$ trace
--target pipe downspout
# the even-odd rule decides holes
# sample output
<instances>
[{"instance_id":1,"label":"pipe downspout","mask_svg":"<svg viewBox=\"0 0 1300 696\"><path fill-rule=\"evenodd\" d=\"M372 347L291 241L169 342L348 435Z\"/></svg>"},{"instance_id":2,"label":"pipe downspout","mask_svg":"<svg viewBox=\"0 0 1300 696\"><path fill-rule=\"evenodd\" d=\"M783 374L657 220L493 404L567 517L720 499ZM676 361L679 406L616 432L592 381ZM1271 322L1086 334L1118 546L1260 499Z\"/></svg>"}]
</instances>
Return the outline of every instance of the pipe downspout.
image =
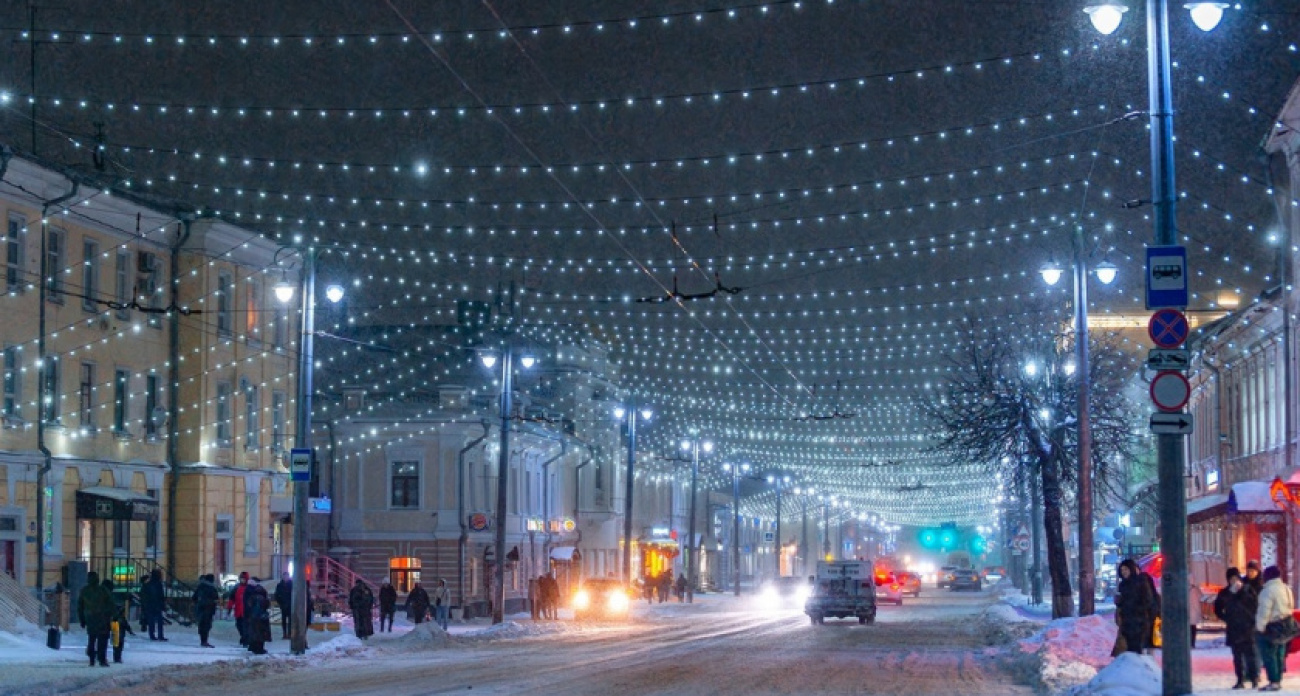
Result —
<instances>
[{"instance_id":1,"label":"pipe downspout","mask_svg":"<svg viewBox=\"0 0 1300 696\"><path fill-rule=\"evenodd\" d=\"M330 472L329 477L329 496L334 499L336 478L336 442L335 419L331 418L323 422L328 431ZM332 501L327 521L327 551L335 546L335 510L336 506Z\"/></svg>"},{"instance_id":2,"label":"pipe downspout","mask_svg":"<svg viewBox=\"0 0 1300 696\"><path fill-rule=\"evenodd\" d=\"M37 551L36 592L42 614L40 618L44 624L46 608L43 595L45 562L45 497L46 479L52 468L52 454L45 441L47 414L47 406L45 396L47 366L47 277L50 271L47 262L48 215L50 209L74 197L79 192L79 184L74 180L68 193L50 200L43 205L41 219L40 274L38 281L38 318L37 429L37 446L42 456L42 463L38 470L36 492ZM6 169L9 157L4 157L4 162Z\"/></svg>"},{"instance_id":3,"label":"pipe downspout","mask_svg":"<svg viewBox=\"0 0 1300 696\"><path fill-rule=\"evenodd\" d=\"M582 530L580 522L582 484L581 470L590 464L594 461L594 450L590 444L581 441L582 446L587 450L587 455L575 468L574 511L575 530L577 538L575 541L575 548L580 546L582 539Z\"/></svg>"},{"instance_id":4,"label":"pipe downspout","mask_svg":"<svg viewBox=\"0 0 1300 696\"><path fill-rule=\"evenodd\" d=\"M483 434L468 444L458 452L457 461L457 494L458 516L460 532L458 539L457 572L458 580L457 592L459 604L463 615L466 606L465 597L465 573L466 551L468 540L468 527L465 500L465 455L471 450L486 440L489 434L490 426L488 420L484 420L479 423L483 430Z\"/></svg>"},{"instance_id":5,"label":"pipe downspout","mask_svg":"<svg viewBox=\"0 0 1300 696\"><path fill-rule=\"evenodd\" d=\"M170 573L175 573L176 563L177 512L179 481L179 364L180 351L179 324L180 318L179 305L180 251L191 237L193 217L182 218L182 230L171 250L169 262L170 277L168 343L169 360L168 367L168 403L167 460L171 474L168 487L167 520L167 565Z\"/></svg>"},{"instance_id":6,"label":"pipe downspout","mask_svg":"<svg viewBox=\"0 0 1300 696\"><path fill-rule=\"evenodd\" d=\"M551 510L550 501L549 466L556 461L564 457L567 453L567 441L561 436L558 441L561 447L559 454L543 462L541 466L543 474L542 501L543 511L546 522L546 528L543 549L546 567L549 571L550 557L550 549L553 538L550 522L550 514Z\"/></svg>"}]
</instances>

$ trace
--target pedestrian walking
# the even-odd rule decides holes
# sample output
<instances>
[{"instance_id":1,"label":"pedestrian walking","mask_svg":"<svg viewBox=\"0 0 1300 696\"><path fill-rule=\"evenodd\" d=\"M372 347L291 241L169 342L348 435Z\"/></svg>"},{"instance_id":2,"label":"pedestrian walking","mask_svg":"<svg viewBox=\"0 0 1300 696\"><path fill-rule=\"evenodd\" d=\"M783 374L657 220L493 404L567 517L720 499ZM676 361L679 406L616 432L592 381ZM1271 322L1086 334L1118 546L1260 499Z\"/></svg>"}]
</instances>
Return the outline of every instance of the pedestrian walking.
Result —
<instances>
[{"instance_id":1,"label":"pedestrian walking","mask_svg":"<svg viewBox=\"0 0 1300 696\"><path fill-rule=\"evenodd\" d=\"M1124 651L1141 654L1151 641L1153 614L1155 603L1149 580L1132 559L1126 559L1120 563L1118 570L1119 582L1115 599L1116 612L1115 617L1123 643Z\"/></svg>"},{"instance_id":2,"label":"pedestrian walking","mask_svg":"<svg viewBox=\"0 0 1300 696\"><path fill-rule=\"evenodd\" d=\"M89 665L93 667L98 663L101 667L108 667L107 655L110 633L110 625L115 607L109 591L101 585L98 573L91 570L87 575L87 585L82 590L79 596L77 610L78 623L87 632L87 646L86 653L89 659Z\"/></svg>"},{"instance_id":3,"label":"pedestrian walking","mask_svg":"<svg viewBox=\"0 0 1300 696\"><path fill-rule=\"evenodd\" d=\"M1235 566L1226 571L1227 585L1217 594L1214 604L1214 614L1225 623L1225 641L1231 650L1235 674L1237 679L1233 689L1243 689L1248 680L1252 688L1258 688L1260 666L1255 637L1255 618L1258 607L1258 594L1252 586L1245 584L1240 572Z\"/></svg>"},{"instance_id":4,"label":"pedestrian walking","mask_svg":"<svg viewBox=\"0 0 1300 696\"><path fill-rule=\"evenodd\" d=\"M256 655L267 654L264 644L272 639L269 610L271 601L270 597L258 578L251 578L243 594L244 600L244 609L245 627L247 634L248 650Z\"/></svg>"},{"instance_id":5,"label":"pedestrian walking","mask_svg":"<svg viewBox=\"0 0 1300 696\"><path fill-rule=\"evenodd\" d=\"M354 585L349 594L349 607L353 613L355 634L359 639L366 640L373 634L373 616L374 598L373 593L361 578L357 578Z\"/></svg>"},{"instance_id":6,"label":"pedestrian walking","mask_svg":"<svg viewBox=\"0 0 1300 696\"><path fill-rule=\"evenodd\" d=\"M245 618L245 606L244 597L249 581L249 574L242 571L239 575L239 582L232 590L227 600L227 611L233 613L235 619L236 627L240 637L240 645L246 647L248 643L247 628Z\"/></svg>"},{"instance_id":7,"label":"pedestrian walking","mask_svg":"<svg viewBox=\"0 0 1300 696\"><path fill-rule=\"evenodd\" d=\"M430 598L428 593L418 582L413 584L412 588L407 598L405 607L408 617L417 625L424 622L428 615L430 606Z\"/></svg>"},{"instance_id":8,"label":"pedestrian walking","mask_svg":"<svg viewBox=\"0 0 1300 696\"><path fill-rule=\"evenodd\" d=\"M113 663L123 663L122 658L126 634L135 635L128 618L130 603L129 594L124 600L123 604L118 604L114 595L114 587L110 580L106 579L101 582L113 603L112 617L110 621L109 645L112 649Z\"/></svg>"},{"instance_id":9,"label":"pedestrian walking","mask_svg":"<svg viewBox=\"0 0 1300 696\"><path fill-rule=\"evenodd\" d=\"M387 632L392 632L393 623L396 610L397 593L391 582L385 581L381 587L378 595L380 615L380 632L385 632L385 619L387 622Z\"/></svg>"},{"instance_id":10,"label":"pedestrian walking","mask_svg":"<svg viewBox=\"0 0 1300 696\"><path fill-rule=\"evenodd\" d=\"M657 578L656 587L658 598L658 602L662 603L666 602L671 590L672 579L672 575L670 571L664 569Z\"/></svg>"},{"instance_id":11,"label":"pedestrian walking","mask_svg":"<svg viewBox=\"0 0 1300 696\"><path fill-rule=\"evenodd\" d=\"M211 574L205 574L200 577L199 582L192 596L196 623L202 647L211 648L215 647L209 641L210 634L219 598L219 594L215 584L215 576Z\"/></svg>"},{"instance_id":12,"label":"pedestrian walking","mask_svg":"<svg viewBox=\"0 0 1300 696\"><path fill-rule=\"evenodd\" d=\"M283 572L280 580L277 584L273 596L274 600L278 606L280 611L282 634L282 639L289 639L291 635L293 583L291 575L287 572Z\"/></svg>"},{"instance_id":13,"label":"pedestrian walking","mask_svg":"<svg viewBox=\"0 0 1300 696\"><path fill-rule=\"evenodd\" d=\"M445 579L440 578L434 590L433 597L435 616L436 621L445 632L448 628L449 620L450 598L449 590L446 583Z\"/></svg>"},{"instance_id":14,"label":"pedestrian walking","mask_svg":"<svg viewBox=\"0 0 1300 696\"><path fill-rule=\"evenodd\" d=\"M141 598L141 618L148 632L150 641L168 641L164 634L165 591L161 569L155 568L149 575L146 581L142 584L140 592Z\"/></svg>"},{"instance_id":15,"label":"pedestrian walking","mask_svg":"<svg viewBox=\"0 0 1300 696\"><path fill-rule=\"evenodd\" d=\"M675 583L674 590L675 595L679 603L684 602L687 586L687 581L684 574L678 574L677 579Z\"/></svg>"},{"instance_id":16,"label":"pedestrian walking","mask_svg":"<svg viewBox=\"0 0 1300 696\"><path fill-rule=\"evenodd\" d=\"M1254 623L1257 645L1269 683L1261 691L1281 691L1282 676L1285 666L1285 652L1288 639L1277 644L1266 635L1266 627L1272 622L1292 617L1294 609L1294 600L1291 590L1281 579L1281 573L1277 566L1271 565L1262 572L1263 589L1260 593Z\"/></svg>"}]
</instances>

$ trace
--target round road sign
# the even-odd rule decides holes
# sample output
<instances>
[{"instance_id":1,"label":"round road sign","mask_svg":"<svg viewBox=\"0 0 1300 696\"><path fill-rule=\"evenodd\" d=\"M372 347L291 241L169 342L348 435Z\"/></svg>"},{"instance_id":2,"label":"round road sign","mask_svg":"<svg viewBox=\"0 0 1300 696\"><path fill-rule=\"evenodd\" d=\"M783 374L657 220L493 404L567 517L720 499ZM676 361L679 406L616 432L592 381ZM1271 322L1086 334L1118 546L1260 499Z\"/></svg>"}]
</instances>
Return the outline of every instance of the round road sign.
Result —
<instances>
[{"instance_id":1,"label":"round road sign","mask_svg":"<svg viewBox=\"0 0 1300 696\"><path fill-rule=\"evenodd\" d=\"M1181 373L1174 371L1160 371L1150 383L1150 394L1153 402L1161 411L1174 412L1182 410L1190 398L1191 390L1189 382Z\"/></svg>"},{"instance_id":2,"label":"round road sign","mask_svg":"<svg viewBox=\"0 0 1300 696\"><path fill-rule=\"evenodd\" d=\"M1189 333L1189 326L1186 316L1181 312L1175 309L1161 309L1153 314L1149 321L1148 330L1149 336L1156 345L1162 348L1177 348L1185 342Z\"/></svg>"}]
</instances>

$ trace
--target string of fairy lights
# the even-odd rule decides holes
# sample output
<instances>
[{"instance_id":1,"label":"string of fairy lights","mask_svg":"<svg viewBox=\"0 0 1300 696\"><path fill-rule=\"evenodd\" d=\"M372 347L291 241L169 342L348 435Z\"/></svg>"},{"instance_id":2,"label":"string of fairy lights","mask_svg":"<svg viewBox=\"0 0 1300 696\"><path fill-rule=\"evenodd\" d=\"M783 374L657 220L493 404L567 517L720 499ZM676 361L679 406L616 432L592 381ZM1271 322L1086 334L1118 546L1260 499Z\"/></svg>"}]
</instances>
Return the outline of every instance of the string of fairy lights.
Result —
<instances>
[{"instance_id":1,"label":"string of fairy lights","mask_svg":"<svg viewBox=\"0 0 1300 696\"><path fill-rule=\"evenodd\" d=\"M646 435L650 450L674 452L673 439L692 427L724 441L716 460L746 458L764 470L793 472L805 486L836 497L837 516L897 523L993 519L996 483L983 465L954 463L928 452L930 427L916 417L918 403L955 368L942 362L966 318L978 315L990 332L1058 330L1069 292L1037 285L1036 268L1012 256L1048 257L1079 223L1097 227L1093 210L1076 210L1081 193L1090 192L1092 205L1116 205L1127 189L1145 185L1145 172L1103 146L1022 155L1007 145L1112 127L1130 109L1096 104L973 120L966 125L848 138L811 137L807 144L608 159L560 155L549 163L512 159L397 161L297 157L272 151L237 154L116 137L101 144L112 165L131 169L123 188L186 198L221 216L264 230L276 243L315 244L350 272L357 296L330 332L387 327L366 346L339 343L321 351L325 394L363 385L378 396L365 410L388 420L344 443L363 452L442 430L434 407L399 408L409 396L464 377L465 347L428 327L456 320L458 301L492 302L498 279L525 277L520 316L540 345L606 342L623 388L659 404L664 416ZM35 105L46 119L108 112L121 119L172 119L201 124L352 124L372 128L420 121L461 127L483 117L538 121L561 114L662 114L671 110L737 109L798 94L819 99L970 76L993 81L1091 59L1094 47L1008 54L835 78L763 82L704 91L670 87L656 93L609 85L606 98L475 103L455 99L413 100L408 106L210 102L169 98L99 99L0 90L0 107L13 116ZM134 32L0 29L0 34L70 50L107 46L124 50L235 47L273 61L278 47L335 50L500 44L512 37L600 37L687 26L712 29L721 21L781 18L855 4L826 1L715 7L699 11L521 26L332 35ZM1244 295L1272 272L1249 248L1269 231L1252 208L1270 196L1262 177L1183 139L1178 156L1199 163L1197 189L1181 192L1187 240L1215 264L1195 277L1195 299L1212 308L1224 286ZM611 289L649 276L662 287L680 272L684 291L700 284L705 271L746 290L722 300L646 307L634 301L654 294ZM958 168L873 168L881 158L974 144L999 148ZM827 161L862 169L864 176L793 183L774 177L762 187L729 186L731 171L766 182L769 174L814 171ZM1097 252L1133 268L1140 233L1123 224L1097 233ZM994 268L973 263L912 279L890 274L910 263L949 263L974 256L1008 259ZM1193 80L1231 109L1267 123L1267 112L1199 74ZM190 381L291 353L264 345L231 362L216 360ZM521 196L511 186L562 178L582 187L579 196ZM685 193L622 189L625 175L678 177ZM1116 287L1093 299L1100 312L1140 309L1137 293ZM203 313L180 318L187 330L216 332L210 290L194 300ZM471 383L469 419L492 416L491 383ZM69 357L104 340L154 340L124 331L90 331ZM774 493L767 489L745 498L746 514L774 516ZM235 282L268 287L280 269L244 269ZM648 462L644 480L682 480L672 466ZM610 237L620 242L617 254L567 246ZM63 127L75 151L99 147L87 133ZM708 488L727 489L730 475L713 465L705 474ZM797 419L842 408L856 417L817 423ZM744 248L769 235L785 236L778 250ZM526 388L561 389L563 377L548 374ZM63 267L69 294L87 290L74 283L79 266ZM601 420L597 406L585 405L572 415L576 420ZM85 330L80 320L55 329L63 337ZM944 195L969 189L973 181L990 188L979 195ZM991 226L967 222L976 212L997 218ZM687 179L718 174L721 187ZM837 210L855 196L871 206ZM644 243L673 237L652 254ZM511 244L540 239L540 251ZM458 189L496 183L483 194ZM825 244L838 233L854 235L843 243ZM279 374L258 386L286 385ZM212 399L182 408L210 410Z\"/></svg>"}]
</instances>

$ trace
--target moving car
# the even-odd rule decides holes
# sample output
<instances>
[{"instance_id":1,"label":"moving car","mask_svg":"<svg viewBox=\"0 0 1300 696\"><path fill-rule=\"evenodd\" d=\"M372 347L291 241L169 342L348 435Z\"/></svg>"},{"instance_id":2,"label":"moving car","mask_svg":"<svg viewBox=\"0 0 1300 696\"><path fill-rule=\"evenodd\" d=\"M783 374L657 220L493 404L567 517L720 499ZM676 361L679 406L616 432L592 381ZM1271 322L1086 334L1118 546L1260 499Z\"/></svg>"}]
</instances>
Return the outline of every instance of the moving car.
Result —
<instances>
[{"instance_id":1,"label":"moving car","mask_svg":"<svg viewBox=\"0 0 1300 696\"><path fill-rule=\"evenodd\" d=\"M573 595L571 604L575 620L593 620L626 619L630 615L631 598L627 589L617 578L593 578L585 580L578 590Z\"/></svg>"},{"instance_id":2,"label":"moving car","mask_svg":"<svg viewBox=\"0 0 1300 696\"><path fill-rule=\"evenodd\" d=\"M948 576L948 588L953 591L961 589L982 590L983 580L980 572L972 568L962 568L952 571Z\"/></svg>"},{"instance_id":3,"label":"moving car","mask_svg":"<svg viewBox=\"0 0 1300 696\"><path fill-rule=\"evenodd\" d=\"M983 570L983 575L986 580L991 583L996 583L1003 579L1006 575L1006 569L1002 566L986 566Z\"/></svg>"},{"instance_id":4,"label":"moving car","mask_svg":"<svg viewBox=\"0 0 1300 696\"><path fill-rule=\"evenodd\" d=\"M883 569L876 569L875 574L876 595L877 600L895 604L901 606L903 602L903 589L893 572Z\"/></svg>"},{"instance_id":5,"label":"moving car","mask_svg":"<svg viewBox=\"0 0 1300 696\"><path fill-rule=\"evenodd\" d=\"M938 589L950 589L951 580L954 573L960 569L954 565L944 565L939 568L936 582Z\"/></svg>"},{"instance_id":6,"label":"moving car","mask_svg":"<svg viewBox=\"0 0 1300 696\"><path fill-rule=\"evenodd\" d=\"M794 576L783 576L765 582L760 588L756 598L760 609L771 610L796 610L802 608L812 591L812 585L809 578Z\"/></svg>"},{"instance_id":7,"label":"moving car","mask_svg":"<svg viewBox=\"0 0 1300 696\"><path fill-rule=\"evenodd\" d=\"M919 597L921 590L922 582L920 574L905 571L896 573L895 576L901 588L901 593L915 597Z\"/></svg>"}]
</instances>

